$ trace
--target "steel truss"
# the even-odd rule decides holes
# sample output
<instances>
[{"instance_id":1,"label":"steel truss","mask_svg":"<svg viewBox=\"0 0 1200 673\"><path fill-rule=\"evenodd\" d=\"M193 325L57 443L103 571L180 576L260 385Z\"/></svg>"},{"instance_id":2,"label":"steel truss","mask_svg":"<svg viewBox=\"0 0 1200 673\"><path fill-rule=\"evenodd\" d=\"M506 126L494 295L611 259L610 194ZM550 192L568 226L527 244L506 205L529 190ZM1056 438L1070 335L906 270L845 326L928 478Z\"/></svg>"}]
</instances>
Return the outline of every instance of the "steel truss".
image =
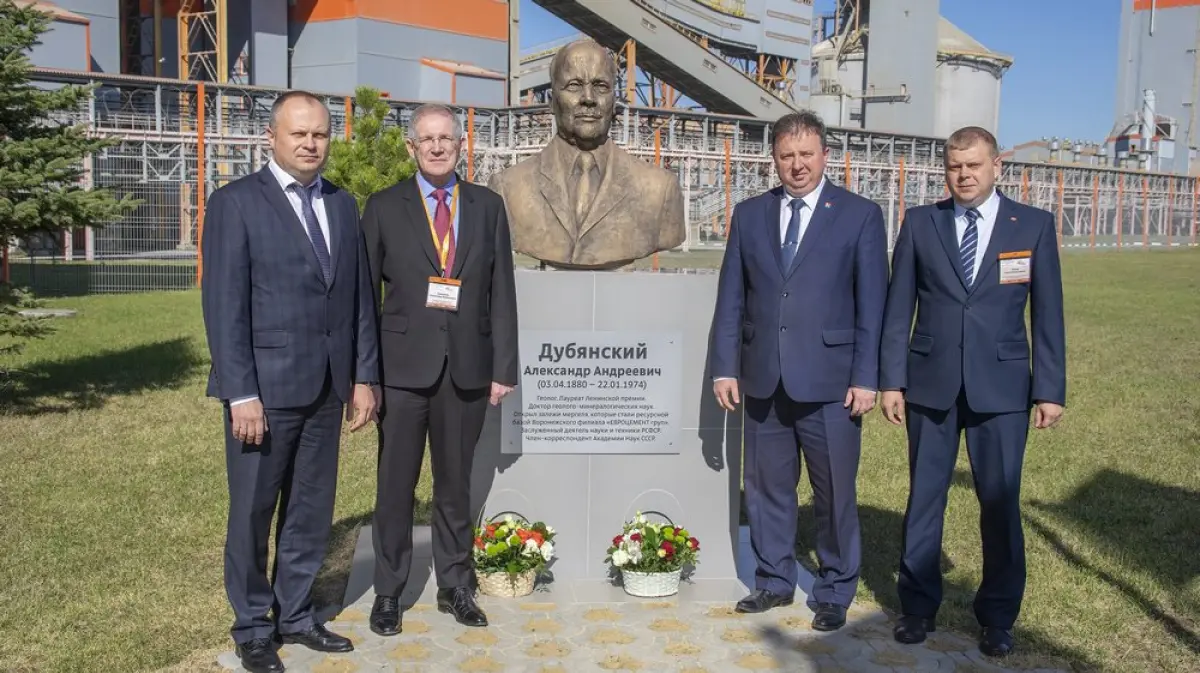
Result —
<instances>
[{"instance_id":1,"label":"steel truss","mask_svg":"<svg viewBox=\"0 0 1200 673\"><path fill-rule=\"evenodd\" d=\"M203 198L215 188L261 168L267 157L265 134L271 105L280 90L232 84L197 83L129 76L109 76L40 69L35 76L43 82L99 84L85 106L62 120L85 124L96 134L121 138L118 146L90 159L90 175L95 185L144 197L148 202L121 225L96 231L87 250L64 249L63 255L84 254L90 257L194 255L203 220ZM724 245L733 205L776 184L769 152L769 123L750 118L635 106L621 106L612 128L612 140L634 154L677 173L686 195L689 227L688 248ZM1005 162L1000 187L1007 195L1056 214L1064 247L1196 245L1197 182L1195 178L1089 166ZM908 208L945 197L941 167L941 139L877 134L857 129L829 128L827 178L877 202L883 209L893 240ZM468 135L460 174L482 184L492 174L540 150L556 130L553 117L545 104L510 108L488 109L453 107L461 116ZM347 137L351 97L322 95L331 112L334 137ZM389 100L393 110L386 123L405 127L418 102Z\"/></svg>"}]
</instances>

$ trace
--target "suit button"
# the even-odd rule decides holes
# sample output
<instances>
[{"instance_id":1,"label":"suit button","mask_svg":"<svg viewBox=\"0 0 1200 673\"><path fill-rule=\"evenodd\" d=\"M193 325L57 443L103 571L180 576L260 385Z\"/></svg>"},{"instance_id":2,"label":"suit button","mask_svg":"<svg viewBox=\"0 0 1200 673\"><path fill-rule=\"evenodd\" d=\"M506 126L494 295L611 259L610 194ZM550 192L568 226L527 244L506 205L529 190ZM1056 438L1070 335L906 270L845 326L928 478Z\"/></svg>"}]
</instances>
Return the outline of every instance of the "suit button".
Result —
<instances>
[{"instance_id":1,"label":"suit button","mask_svg":"<svg viewBox=\"0 0 1200 673\"><path fill-rule=\"evenodd\" d=\"M325 335L328 337L331 337L332 335L332 331L326 331Z\"/></svg>"},{"instance_id":2,"label":"suit button","mask_svg":"<svg viewBox=\"0 0 1200 673\"><path fill-rule=\"evenodd\" d=\"M789 296L789 293L787 292L783 292L781 296L785 298Z\"/></svg>"},{"instance_id":3,"label":"suit button","mask_svg":"<svg viewBox=\"0 0 1200 673\"><path fill-rule=\"evenodd\" d=\"M787 327L785 326L781 326L780 331L785 332L787 331Z\"/></svg>"}]
</instances>

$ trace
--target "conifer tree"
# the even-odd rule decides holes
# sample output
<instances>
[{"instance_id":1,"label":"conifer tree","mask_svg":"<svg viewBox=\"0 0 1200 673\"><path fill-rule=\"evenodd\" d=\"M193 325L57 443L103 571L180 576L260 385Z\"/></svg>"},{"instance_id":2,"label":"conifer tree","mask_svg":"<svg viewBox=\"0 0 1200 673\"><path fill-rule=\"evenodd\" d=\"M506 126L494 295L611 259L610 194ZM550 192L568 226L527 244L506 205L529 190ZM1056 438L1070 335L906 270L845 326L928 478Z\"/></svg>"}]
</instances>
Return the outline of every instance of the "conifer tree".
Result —
<instances>
[{"instance_id":1,"label":"conifer tree","mask_svg":"<svg viewBox=\"0 0 1200 673\"><path fill-rule=\"evenodd\" d=\"M325 177L355 197L361 212L368 197L373 193L391 186L413 175L416 171L416 165L406 149L404 130L397 126L384 124L391 107L381 98L379 90L368 87L357 87L356 92L356 113L353 119L351 140L334 139L331 143L329 161L324 173Z\"/></svg>"},{"instance_id":2,"label":"conifer tree","mask_svg":"<svg viewBox=\"0 0 1200 673\"><path fill-rule=\"evenodd\" d=\"M118 200L104 190L86 189L82 184L85 157L112 144L112 140L89 137L85 126L60 121L83 105L90 93L90 87L66 86L50 89L35 86L30 80L32 65L28 55L50 27L51 15L33 8L29 3L0 0L0 246L38 234L61 235L62 231L85 226L97 227L116 220L138 204L130 195ZM19 310L31 305L27 293L0 282L0 359L17 351L24 340L45 335L45 324L21 318ZM0 360L0 376L4 365Z\"/></svg>"}]
</instances>

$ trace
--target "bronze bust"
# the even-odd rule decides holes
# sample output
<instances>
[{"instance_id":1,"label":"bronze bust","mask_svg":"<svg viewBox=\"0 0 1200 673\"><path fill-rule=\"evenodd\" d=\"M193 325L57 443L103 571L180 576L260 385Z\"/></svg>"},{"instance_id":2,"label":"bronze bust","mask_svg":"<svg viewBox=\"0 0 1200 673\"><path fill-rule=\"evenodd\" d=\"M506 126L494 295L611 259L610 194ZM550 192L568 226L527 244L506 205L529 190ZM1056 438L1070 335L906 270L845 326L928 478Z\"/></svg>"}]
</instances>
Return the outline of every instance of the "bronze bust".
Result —
<instances>
[{"instance_id":1,"label":"bronze bust","mask_svg":"<svg viewBox=\"0 0 1200 673\"><path fill-rule=\"evenodd\" d=\"M554 267L592 270L617 268L660 251L675 248L686 239L683 197L676 174L633 156L610 141L609 132L616 110L617 63L611 52L589 38L562 47L551 63L552 92L551 109L556 119L557 134L540 153L491 176L487 186L504 197L514 249Z\"/></svg>"}]
</instances>

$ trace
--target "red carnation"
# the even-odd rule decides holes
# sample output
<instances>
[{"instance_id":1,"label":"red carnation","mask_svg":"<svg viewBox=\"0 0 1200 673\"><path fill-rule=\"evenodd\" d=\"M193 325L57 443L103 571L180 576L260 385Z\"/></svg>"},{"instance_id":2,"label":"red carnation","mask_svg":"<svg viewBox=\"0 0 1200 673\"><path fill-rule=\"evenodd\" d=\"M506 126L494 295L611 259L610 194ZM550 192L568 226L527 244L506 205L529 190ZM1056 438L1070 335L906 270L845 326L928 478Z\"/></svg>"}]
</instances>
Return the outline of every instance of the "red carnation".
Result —
<instances>
[{"instance_id":1,"label":"red carnation","mask_svg":"<svg viewBox=\"0 0 1200 673\"><path fill-rule=\"evenodd\" d=\"M674 555L675 551L673 544L669 541L664 540L661 545L661 548L666 551L667 556L670 557Z\"/></svg>"},{"instance_id":2,"label":"red carnation","mask_svg":"<svg viewBox=\"0 0 1200 673\"><path fill-rule=\"evenodd\" d=\"M689 537L688 543L691 548L695 550L699 550L699 543L697 537Z\"/></svg>"},{"instance_id":3,"label":"red carnation","mask_svg":"<svg viewBox=\"0 0 1200 673\"><path fill-rule=\"evenodd\" d=\"M642 539L642 534L634 532L630 537L631 540L637 542L641 542L643 538Z\"/></svg>"},{"instance_id":4,"label":"red carnation","mask_svg":"<svg viewBox=\"0 0 1200 673\"><path fill-rule=\"evenodd\" d=\"M614 537L612 542L613 546L618 546L622 543L623 539L623 535L618 535Z\"/></svg>"}]
</instances>

